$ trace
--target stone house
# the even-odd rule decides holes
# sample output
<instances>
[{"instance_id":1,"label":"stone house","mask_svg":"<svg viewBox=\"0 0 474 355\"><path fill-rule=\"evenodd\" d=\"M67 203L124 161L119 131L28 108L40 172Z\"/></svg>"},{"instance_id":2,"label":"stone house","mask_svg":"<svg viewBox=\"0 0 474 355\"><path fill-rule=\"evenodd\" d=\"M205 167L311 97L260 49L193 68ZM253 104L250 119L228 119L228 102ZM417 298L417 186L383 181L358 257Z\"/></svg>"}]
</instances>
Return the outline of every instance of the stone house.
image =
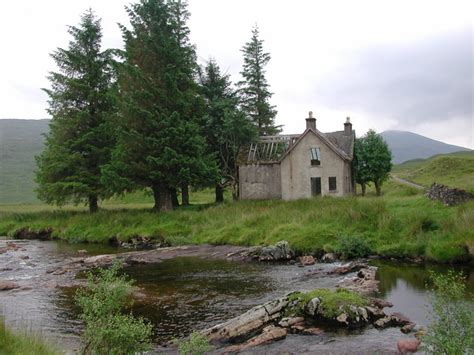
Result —
<instances>
[{"instance_id":1,"label":"stone house","mask_svg":"<svg viewBox=\"0 0 474 355\"><path fill-rule=\"evenodd\" d=\"M344 130L327 133L320 132L316 127L316 121L311 111L306 121L306 129L301 135L288 135L266 136L260 137L259 142L251 145L244 153L239 166L239 193L241 199L277 199L292 200L317 196L346 196L354 193L354 184L351 170L354 150L355 135L349 117L344 124Z\"/></svg>"}]
</instances>

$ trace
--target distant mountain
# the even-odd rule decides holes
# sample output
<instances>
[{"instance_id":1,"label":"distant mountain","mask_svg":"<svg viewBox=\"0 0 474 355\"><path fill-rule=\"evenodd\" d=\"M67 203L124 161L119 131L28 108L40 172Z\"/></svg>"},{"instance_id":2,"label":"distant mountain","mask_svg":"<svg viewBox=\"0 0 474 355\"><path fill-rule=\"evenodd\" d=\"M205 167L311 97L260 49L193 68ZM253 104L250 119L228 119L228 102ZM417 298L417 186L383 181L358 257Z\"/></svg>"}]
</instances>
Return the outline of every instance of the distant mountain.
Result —
<instances>
[{"instance_id":1,"label":"distant mountain","mask_svg":"<svg viewBox=\"0 0 474 355\"><path fill-rule=\"evenodd\" d=\"M448 144L417 134L411 132L391 130L380 133L389 146L393 155L393 163L398 164L408 160L417 159L424 159L439 154L446 154L461 151L469 151L470 149L458 146Z\"/></svg>"},{"instance_id":2,"label":"distant mountain","mask_svg":"<svg viewBox=\"0 0 474 355\"><path fill-rule=\"evenodd\" d=\"M36 167L35 158L43 149L43 138L42 134L48 131L49 120L45 119L39 120L5 119L0 119L0 203L28 203L37 201L34 191L35 187L34 178L34 172Z\"/></svg>"}]
</instances>

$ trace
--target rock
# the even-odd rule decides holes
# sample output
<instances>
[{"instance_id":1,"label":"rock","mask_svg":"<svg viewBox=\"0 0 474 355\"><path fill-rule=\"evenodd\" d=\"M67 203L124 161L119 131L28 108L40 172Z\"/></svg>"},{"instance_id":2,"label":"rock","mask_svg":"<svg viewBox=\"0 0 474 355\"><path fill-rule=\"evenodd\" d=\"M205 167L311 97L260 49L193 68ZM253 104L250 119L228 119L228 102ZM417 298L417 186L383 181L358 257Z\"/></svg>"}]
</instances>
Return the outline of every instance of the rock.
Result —
<instances>
[{"instance_id":1,"label":"rock","mask_svg":"<svg viewBox=\"0 0 474 355\"><path fill-rule=\"evenodd\" d=\"M302 317L293 317L291 318L284 318L277 324L280 326L286 328L290 327L294 325L299 324L304 322L304 318Z\"/></svg>"},{"instance_id":2,"label":"rock","mask_svg":"<svg viewBox=\"0 0 474 355\"><path fill-rule=\"evenodd\" d=\"M287 297L283 297L252 308L243 314L201 332L212 342L226 342L241 338L244 338L251 334L253 334L281 317L281 311L288 305L289 301Z\"/></svg>"},{"instance_id":3,"label":"rock","mask_svg":"<svg viewBox=\"0 0 474 355\"><path fill-rule=\"evenodd\" d=\"M336 319L339 323L343 323L344 324L349 325L349 321L348 320L349 318L347 314L345 313L343 313L339 315Z\"/></svg>"},{"instance_id":4,"label":"rock","mask_svg":"<svg viewBox=\"0 0 474 355\"><path fill-rule=\"evenodd\" d=\"M1 247L3 248L0 248L0 254L3 254L7 252L9 250L5 247Z\"/></svg>"},{"instance_id":5,"label":"rock","mask_svg":"<svg viewBox=\"0 0 474 355\"><path fill-rule=\"evenodd\" d=\"M79 250L77 250L77 253L80 255L85 255L89 252L87 250L83 249Z\"/></svg>"},{"instance_id":6,"label":"rock","mask_svg":"<svg viewBox=\"0 0 474 355\"><path fill-rule=\"evenodd\" d=\"M406 324L401 328L401 332L405 334L407 334L411 332L415 329L416 325L416 324L411 322L407 324Z\"/></svg>"},{"instance_id":7,"label":"rock","mask_svg":"<svg viewBox=\"0 0 474 355\"><path fill-rule=\"evenodd\" d=\"M466 191L459 189L454 188L450 188L444 185L433 183L431 187L426 191L425 196L429 198L429 199L441 201L445 206L452 206L463 203L473 198L473 195Z\"/></svg>"},{"instance_id":8,"label":"rock","mask_svg":"<svg viewBox=\"0 0 474 355\"><path fill-rule=\"evenodd\" d=\"M114 258L112 255L97 255L99 256L94 256L86 258L83 261L86 266L105 266L111 264Z\"/></svg>"},{"instance_id":9,"label":"rock","mask_svg":"<svg viewBox=\"0 0 474 355\"><path fill-rule=\"evenodd\" d=\"M336 257L334 253L327 253L322 256L321 261L327 263L332 263L336 261Z\"/></svg>"},{"instance_id":10,"label":"rock","mask_svg":"<svg viewBox=\"0 0 474 355\"><path fill-rule=\"evenodd\" d=\"M29 259L29 256L27 255L23 255L19 257L21 258L19 259L25 260Z\"/></svg>"},{"instance_id":11,"label":"rock","mask_svg":"<svg viewBox=\"0 0 474 355\"><path fill-rule=\"evenodd\" d=\"M312 299L305 305L305 306L304 310L306 314L311 316L314 317L318 312L318 308L321 303L321 302L320 298L316 297Z\"/></svg>"},{"instance_id":12,"label":"rock","mask_svg":"<svg viewBox=\"0 0 474 355\"><path fill-rule=\"evenodd\" d=\"M378 308L381 309L388 307L393 307L393 305L391 302L381 299L375 298L371 298L371 303L373 306Z\"/></svg>"},{"instance_id":13,"label":"rock","mask_svg":"<svg viewBox=\"0 0 474 355\"><path fill-rule=\"evenodd\" d=\"M385 317L386 315L381 308L373 307L368 306L364 308L366 309L369 318L372 319L379 319Z\"/></svg>"},{"instance_id":14,"label":"rock","mask_svg":"<svg viewBox=\"0 0 474 355\"><path fill-rule=\"evenodd\" d=\"M293 258L294 254L289 245L287 241L279 241L273 246L261 247L260 254L258 258L261 261L274 261L289 260Z\"/></svg>"},{"instance_id":15,"label":"rock","mask_svg":"<svg viewBox=\"0 0 474 355\"><path fill-rule=\"evenodd\" d=\"M287 336L287 330L283 328L272 325L264 328L261 334L254 337L242 344L235 345L225 348L223 352L226 353L238 352L257 346L267 344L283 339Z\"/></svg>"},{"instance_id":16,"label":"rock","mask_svg":"<svg viewBox=\"0 0 474 355\"><path fill-rule=\"evenodd\" d=\"M386 317L381 318L374 322L373 324L375 328L380 329L384 329L391 326L392 324L392 319L390 316L386 316Z\"/></svg>"},{"instance_id":17,"label":"rock","mask_svg":"<svg viewBox=\"0 0 474 355\"><path fill-rule=\"evenodd\" d=\"M10 281L1 281L0 279L0 291L5 291L14 289L19 288L19 285L17 283Z\"/></svg>"},{"instance_id":18,"label":"rock","mask_svg":"<svg viewBox=\"0 0 474 355\"><path fill-rule=\"evenodd\" d=\"M393 319L392 320L394 325L397 326L404 326L408 324L413 323L407 317L400 313L394 313L389 316Z\"/></svg>"},{"instance_id":19,"label":"rock","mask_svg":"<svg viewBox=\"0 0 474 355\"><path fill-rule=\"evenodd\" d=\"M299 259L301 264L305 266L314 265L315 263L316 262L314 257L310 255L304 255L306 256L301 256Z\"/></svg>"},{"instance_id":20,"label":"rock","mask_svg":"<svg viewBox=\"0 0 474 355\"><path fill-rule=\"evenodd\" d=\"M402 339L397 342L398 353L402 354L415 353L419 348L421 341L417 339Z\"/></svg>"},{"instance_id":21,"label":"rock","mask_svg":"<svg viewBox=\"0 0 474 355\"><path fill-rule=\"evenodd\" d=\"M356 277L348 278L343 279L339 284L338 287L340 287L351 290L364 295L368 295L374 293L378 291L378 285L379 281L375 279L376 273L377 268L372 266L367 266L359 270ZM359 266L361 265L357 265L356 270Z\"/></svg>"},{"instance_id":22,"label":"rock","mask_svg":"<svg viewBox=\"0 0 474 355\"><path fill-rule=\"evenodd\" d=\"M329 271L329 274L335 274L344 275L352 272L356 272L362 269L367 268L369 267L366 263L356 262L351 262L346 264Z\"/></svg>"},{"instance_id":23,"label":"rock","mask_svg":"<svg viewBox=\"0 0 474 355\"><path fill-rule=\"evenodd\" d=\"M301 334L306 335L319 335L323 332L320 328L312 327L307 327L309 328L304 328L301 333Z\"/></svg>"}]
</instances>

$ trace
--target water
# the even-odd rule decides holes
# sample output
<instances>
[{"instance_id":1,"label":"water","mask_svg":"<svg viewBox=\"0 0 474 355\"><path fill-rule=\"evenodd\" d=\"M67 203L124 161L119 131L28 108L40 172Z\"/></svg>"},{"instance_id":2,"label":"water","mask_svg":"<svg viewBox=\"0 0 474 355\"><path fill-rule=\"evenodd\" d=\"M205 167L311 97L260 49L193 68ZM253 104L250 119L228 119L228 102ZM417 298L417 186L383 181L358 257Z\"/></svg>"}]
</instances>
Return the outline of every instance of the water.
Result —
<instances>
[{"instance_id":1,"label":"water","mask_svg":"<svg viewBox=\"0 0 474 355\"><path fill-rule=\"evenodd\" d=\"M134 305L133 311L154 323L155 343L162 343L172 338L185 336L194 330L206 328L240 314L252 307L295 290L308 290L318 287L334 287L341 277L328 276L324 273L335 265L321 264L302 268L294 265L247 263L186 257L180 257L152 265L138 265L123 270L135 280L143 295ZM71 298L75 290L54 288L54 276L45 272L66 258L77 256L80 249L86 249L90 255L119 252L117 248L95 245L73 245L57 242L15 241L22 249L0 255L0 280L15 280L26 289L0 292L0 314L10 326L27 328L40 332L63 347L76 349L80 346L79 337L81 326ZM378 296L392 302L395 306L388 312L402 312L418 324L427 325L429 320L429 300L426 284L429 279L429 271L446 272L450 267L416 265L383 261L373 261L379 268L380 292ZM258 348L263 353L283 352L298 353L394 353L397 339L408 337L395 328L379 331L371 327L353 332L327 332L322 336L303 336L291 335L282 341ZM469 279L468 286L469 292L474 293L474 273L472 268L465 268L461 269ZM0 239L0 249L7 241ZM26 254L30 259L22 259Z\"/></svg>"}]
</instances>

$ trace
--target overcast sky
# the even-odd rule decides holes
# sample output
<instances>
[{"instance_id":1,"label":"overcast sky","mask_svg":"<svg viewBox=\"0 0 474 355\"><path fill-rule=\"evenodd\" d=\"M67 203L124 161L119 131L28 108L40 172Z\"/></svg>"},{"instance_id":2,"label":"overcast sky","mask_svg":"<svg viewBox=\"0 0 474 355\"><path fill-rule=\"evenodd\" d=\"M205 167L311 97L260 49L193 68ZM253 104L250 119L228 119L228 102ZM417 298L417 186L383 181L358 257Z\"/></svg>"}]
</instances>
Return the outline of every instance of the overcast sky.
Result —
<instances>
[{"instance_id":1,"label":"overcast sky","mask_svg":"<svg viewBox=\"0 0 474 355\"><path fill-rule=\"evenodd\" d=\"M203 63L210 57L215 58L223 70L230 74L234 82L238 81L242 62L241 47L249 39L252 25L259 25L265 49L271 53L272 59L267 69L267 77L274 95L272 99L278 110L277 123L283 124L285 133L302 132L309 109L315 113L319 130L326 131L341 129L346 116L350 117L359 136L370 128L380 131L389 129L408 130L450 143L474 148L473 79L473 21L474 7L470 1L377 0L318 1L312 0L277 1L255 0L190 0L192 42L196 43L199 60ZM49 55L56 47L66 47L69 39L66 26L78 24L81 13L90 6L103 19L104 47L122 47L122 38L116 22L128 24L124 6L132 1L107 0L25 0L21 1L1 1L0 6L0 118L46 118L46 96L39 88L48 87L47 72L56 69Z\"/></svg>"}]
</instances>

